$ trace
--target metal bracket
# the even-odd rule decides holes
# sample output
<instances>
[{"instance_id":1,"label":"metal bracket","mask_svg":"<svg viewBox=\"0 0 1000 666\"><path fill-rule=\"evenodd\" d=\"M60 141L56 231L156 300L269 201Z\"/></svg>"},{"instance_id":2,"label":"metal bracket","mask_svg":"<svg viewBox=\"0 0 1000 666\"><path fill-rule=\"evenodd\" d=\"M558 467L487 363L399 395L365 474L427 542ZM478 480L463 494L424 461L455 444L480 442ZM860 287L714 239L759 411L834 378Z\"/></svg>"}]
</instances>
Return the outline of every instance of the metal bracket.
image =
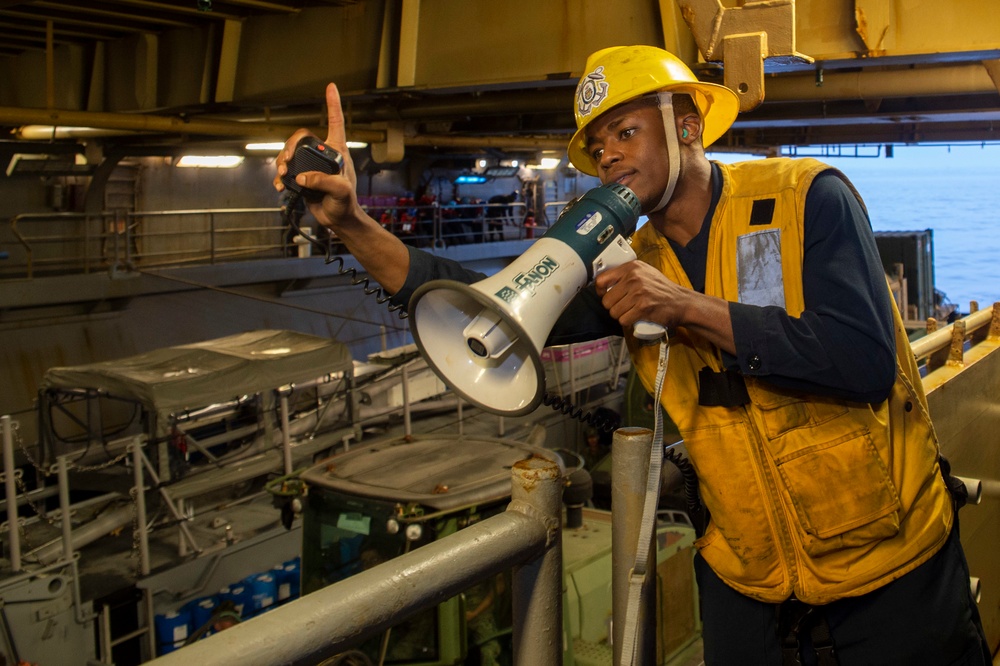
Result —
<instances>
[{"instance_id":1,"label":"metal bracket","mask_svg":"<svg viewBox=\"0 0 1000 666\"><path fill-rule=\"evenodd\" d=\"M688 25L705 60L724 62L724 84L739 95L741 112L749 111L760 105L764 98L764 60L768 58L793 58L804 63L813 63L813 58L795 51L795 0L761 0L745 3L742 7L724 8L719 0L678 0L683 19Z\"/></svg>"},{"instance_id":2,"label":"metal bracket","mask_svg":"<svg viewBox=\"0 0 1000 666\"><path fill-rule=\"evenodd\" d=\"M385 134L385 142L371 143L371 151L372 159L378 164L395 163L402 161L404 154L404 140L403 125L399 123L379 123L373 126L383 130Z\"/></svg>"}]
</instances>

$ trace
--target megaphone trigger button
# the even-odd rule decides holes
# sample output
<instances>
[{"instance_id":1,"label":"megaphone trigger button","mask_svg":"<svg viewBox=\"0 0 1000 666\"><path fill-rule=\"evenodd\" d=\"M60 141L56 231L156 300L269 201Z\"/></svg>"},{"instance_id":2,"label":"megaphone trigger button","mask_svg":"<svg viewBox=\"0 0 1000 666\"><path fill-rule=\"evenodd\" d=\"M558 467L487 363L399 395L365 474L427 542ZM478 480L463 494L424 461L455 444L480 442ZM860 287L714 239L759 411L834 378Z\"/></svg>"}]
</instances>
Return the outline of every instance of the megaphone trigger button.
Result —
<instances>
[{"instance_id":1,"label":"megaphone trigger button","mask_svg":"<svg viewBox=\"0 0 1000 666\"><path fill-rule=\"evenodd\" d=\"M616 231L613 225L608 225L599 235L597 239L598 246L602 244Z\"/></svg>"}]
</instances>

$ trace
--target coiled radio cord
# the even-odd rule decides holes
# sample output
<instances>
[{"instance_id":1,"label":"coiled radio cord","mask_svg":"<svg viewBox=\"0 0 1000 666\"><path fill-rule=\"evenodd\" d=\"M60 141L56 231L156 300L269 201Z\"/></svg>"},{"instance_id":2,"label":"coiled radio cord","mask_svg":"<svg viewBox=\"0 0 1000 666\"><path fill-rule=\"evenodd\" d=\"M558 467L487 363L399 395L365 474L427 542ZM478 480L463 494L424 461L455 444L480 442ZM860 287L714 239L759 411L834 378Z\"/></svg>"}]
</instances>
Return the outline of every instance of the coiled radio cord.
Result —
<instances>
[{"instance_id":1,"label":"coiled radio cord","mask_svg":"<svg viewBox=\"0 0 1000 666\"><path fill-rule=\"evenodd\" d=\"M355 268L346 266L342 256L333 252L334 244L332 239L328 236L325 242L310 233L304 231L299 224L305 212L301 192L288 191L281 207L282 222L310 244L322 250L326 264L337 263L338 275L349 277L351 286L361 286L366 295L374 296L377 303L386 305L389 311L395 313L399 319L406 319L408 315L403 305L389 303L391 296L378 286L373 286L368 277L360 276Z\"/></svg>"}]
</instances>

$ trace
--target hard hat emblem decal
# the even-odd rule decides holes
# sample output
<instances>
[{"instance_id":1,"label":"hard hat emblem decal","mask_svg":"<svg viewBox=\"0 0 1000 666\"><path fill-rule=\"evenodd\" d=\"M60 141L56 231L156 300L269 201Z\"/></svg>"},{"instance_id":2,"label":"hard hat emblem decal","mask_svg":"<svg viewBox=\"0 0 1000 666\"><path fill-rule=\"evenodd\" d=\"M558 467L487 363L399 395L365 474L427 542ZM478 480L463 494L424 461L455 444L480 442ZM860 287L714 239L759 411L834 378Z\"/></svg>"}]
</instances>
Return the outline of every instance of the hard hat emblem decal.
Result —
<instances>
[{"instance_id":1,"label":"hard hat emblem decal","mask_svg":"<svg viewBox=\"0 0 1000 666\"><path fill-rule=\"evenodd\" d=\"M602 103L607 96L609 85L605 79L603 66L599 66L592 72L586 75L579 83L577 89L577 109L580 116L587 116Z\"/></svg>"}]
</instances>

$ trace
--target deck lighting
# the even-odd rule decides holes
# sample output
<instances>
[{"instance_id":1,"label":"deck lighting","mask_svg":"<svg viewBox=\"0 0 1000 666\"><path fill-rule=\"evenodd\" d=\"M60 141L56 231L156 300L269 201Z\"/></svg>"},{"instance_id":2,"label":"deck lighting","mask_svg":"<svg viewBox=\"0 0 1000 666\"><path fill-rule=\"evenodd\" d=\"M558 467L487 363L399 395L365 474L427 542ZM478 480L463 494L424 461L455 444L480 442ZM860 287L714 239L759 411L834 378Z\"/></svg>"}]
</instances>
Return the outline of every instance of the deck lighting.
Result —
<instances>
[{"instance_id":1,"label":"deck lighting","mask_svg":"<svg viewBox=\"0 0 1000 666\"><path fill-rule=\"evenodd\" d=\"M229 168L234 168L240 165L244 160L244 156L232 155L184 155L176 163L177 167Z\"/></svg>"}]
</instances>

